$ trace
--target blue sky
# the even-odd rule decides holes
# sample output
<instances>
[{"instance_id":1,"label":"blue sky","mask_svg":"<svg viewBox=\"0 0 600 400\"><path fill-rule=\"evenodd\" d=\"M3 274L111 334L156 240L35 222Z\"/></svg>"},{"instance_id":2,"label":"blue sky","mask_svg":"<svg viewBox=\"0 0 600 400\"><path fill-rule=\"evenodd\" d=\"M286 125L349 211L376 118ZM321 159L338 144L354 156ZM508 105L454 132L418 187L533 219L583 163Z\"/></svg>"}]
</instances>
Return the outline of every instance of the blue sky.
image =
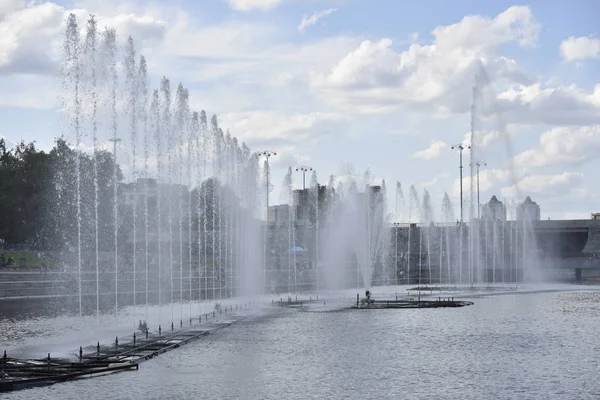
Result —
<instances>
[{"instance_id":1,"label":"blue sky","mask_svg":"<svg viewBox=\"0 0 600 400\"><path fill-rule=\"evenodd\" d=\"M121 38L133 35L139 51L148 58L153 87L164 74L189 88L192 108L218 114L222 126L257 150L268 148L281 152L273 161L274 188L273 201L279 199L278 187L288 166L309 165L317 170L323 184L331 174L344 175L349 171L341 166L351 162L357 175L370 168L374 177L386 179L390 189L395 181L429 190L439 209L443 193L447 190L458 208L458 156L449 146L469 139L471 91L480 64L490 79L478 91L475 143L479 160L488 164L481 172L482 199L497 197L520 200L527 194L540 203L543 218L586 217L600 210L600 189L596 185L600 144L600 30L597 20L600 4L595 1L531 1L526 4L498 1L299 0L114 1L110 0L54 1L0 0L0 99L0 134L10 141L35 140L42 148L49 148L62 129L58 111L59 79L56 73L65 18L72 10L82 19L93 12L102 25L115 26ZM301 175L296 175L294 184L301 185Z\"/></svg>"}]
</instances>

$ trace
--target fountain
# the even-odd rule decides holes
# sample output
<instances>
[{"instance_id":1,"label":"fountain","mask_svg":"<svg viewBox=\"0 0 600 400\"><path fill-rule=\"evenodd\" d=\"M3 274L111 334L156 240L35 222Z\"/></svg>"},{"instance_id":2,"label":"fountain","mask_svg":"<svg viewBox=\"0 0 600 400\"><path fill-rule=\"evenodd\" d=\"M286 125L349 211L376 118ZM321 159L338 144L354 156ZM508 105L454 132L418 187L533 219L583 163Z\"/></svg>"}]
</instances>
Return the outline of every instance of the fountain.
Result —
<instances>
[{"instance_id":1,"label":"fountain","mask_svg":"<svg viewBox=\"0 0 600 400\"><path fill-rule=\"evenodd\" d=\"M63 75L63 114L68 118L62 138L68 156L56 177L57 204L61 210L54 216L57 226L63 227L64 248L58 260L67 267L56 286L58 303L66 299L67 311L79 315L82 321L89 315L95 315L97 338L106 337L104 319L110 313L115 326L127 319L128 330L133 322L133 342L116 338L114 348L98 343L94 349L82 348L79 357L84 373L96 361L100 369L91 372L112 371L111 365L124 363L125 352L136 352L142 340L153 345L165 342L166 335L183 343L184 320L195 338L201 335L194 324L241 306L240 297L282 292L287 294L289 305L293 294L309 294L357 289L366 294L362 299L357 295L356 309L458 307L473 304L452 298L421 299L421 292L459 290L466 282L474 291L478 285L516 284L524 280L536 247L531 223L474 217L473 190L471 190L469 222L456 224L451 199L446 193L442 200L438 222L433 212L439 204L426 190L417 190L415 185L410 185L407 208L400 182L396 182L393 231L387 209L386 180L376 181L368 169L361 177L349 171L337 180L333 175L326 186L320 185L314 171L307 193L308 214L302 211L302 217L309 221L299 228L292 189L292 168L284 178L281 201L292 206L281 226L269 222L270 158L275 152L256 153L220 127L217 118L190 109L189 91L180 82L173 97L170 79L160 79L160 88L150 90L146 59L137 56L133 38L128 38L122 55L115 30L109 28L99 33L93 16L87 22L85 41L81 40L74 15L69 16L65 37ZM374 288L391 284L418 284L409 290L409 298L381 298ZM282 275L278 267L277 240L285 242L287 264ZM296 245L306 249L309 273L298 263ZM63 362L48 357L46 366L64 368ZM477 128L475 107L472 110L472 139ZM418 299L410 297L410 290L418 291ZM10 360L22 370L22 360Z\"/></svg>"}]
</instances>

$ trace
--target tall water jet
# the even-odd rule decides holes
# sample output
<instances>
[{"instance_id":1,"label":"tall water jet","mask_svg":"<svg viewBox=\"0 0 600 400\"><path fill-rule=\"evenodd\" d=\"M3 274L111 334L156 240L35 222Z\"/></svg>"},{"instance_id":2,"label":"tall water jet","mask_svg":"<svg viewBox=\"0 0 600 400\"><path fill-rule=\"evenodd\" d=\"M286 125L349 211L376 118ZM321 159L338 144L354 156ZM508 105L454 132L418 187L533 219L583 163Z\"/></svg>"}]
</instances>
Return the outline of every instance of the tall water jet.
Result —
<instances>
[{"instance_id":1,"label":"tall water jet","mask_svg":"<svg viewBox=\"0 0 600 400\"><path fill-rule=\"evenodd\" d=\"M131 173L135 180L137 173L137 168L136 161L137 157L138 103L138 92L139 88L136 63L135 58L136 57L134 44L131 36L129 36L127 41L125 63L127 95L127 110L130 119ZM133 321L135 330L137 321L136 316L136 304L137 258L137 205L138 201L137 188L137 181L133 183L134 200L132 206L132 243L133 284Z\"/></svg>"},{"instance_id":2,"label":"tall water jet","mask_svg":"<svg viewBox=\"0 0 600 400\"><path fill-rule=\"evenodd\" d=\"M79 314L82 315L82 293L81 270L82 266L81 253L81 195L80 158L79 154L81 139L81 111L80 88L80 40L78 27L75 15L71 13L68 18L64 44L65 58L65 69L70 85L73 91L73 128L75 139L75 149L74 156L76 179L76 185L75 200L76 204L77 248L78 284L79 306Z\"/></svg>"},{"instance_id":3,"label":"tall water jet","mask_svg":"<svg viewBox=\"0 0 600 400\"><path fill-rule=\"evenodd\" d=\"M202 245L203 261L204 300L208 300L208 230L208 201L206 188L200 187L201 200L200 200L203 218L202 219L203 241ZM208 183L207 166L207 161L210 142L207 117L206 113L203 109L200 116L200 124L202 139L201 153L202 161L202 176Z\"/></svg>"},{"instance_id":4,"label":"tall water jet","mask_svg":"<svg viewBox=\"0 0 600 400\"><path fill-rule=\"evenodd\" d=\"M413 209L416 206L417 215L421 214L420 202L418 194L415 186L411 185L410 189L409 202L409 225L408 238L407 251L408 255L407 262L408 283L410 284L410 274L412 259L411 257L412 253L412 228L417 226L416 222L413 226L412 219ZM419 249L421 246L421 230L422 229L418 228L419 236ZM421 258L420 249L419 251L419 257L418 261L420 270ZM419 273L419 285L420 283L420 271Z\"/></svg>"},{"instance_id":5,"label":"tall water jet","mask_svg":"<svg viewBox=\"0 0 600 400\"><path fill-rule=\"evenodd\" d=\"M153 131L156 148L156 170L157 182L161 182L162 178L162 150L163 146L162 141L161 116L161 108L159 94L159 90L154 90L153 95L150 112L151 122L153 126ZM162 283L163 279L162 274L162 250L163 234L162 229L163 225L162 220L162 200L163 196L159 187L157 193L156 221L157 237L157 255L158 285L158 323L161 324L162 308Z\"/></svg>"},{"instance_id":6,"label":"tall water jet","mask_svg":"<svg viewBox=\"0 0 600 400\"><path fill-rule=\"evenodd\" d=\"M268 214L269 194L271 190L269 179L270 172L270 168L267 156L263 166L263 170L265 179L265 205L266 203L265 212L265 219L264 234L263 247L264 245L263 254L263 292L267 294L267 258L268 254L267 249L267 243L269 224Z\"/></svg>"},{"instance_id":7,"label":"tall water jet","mask_svg":"<svg viewBox=\"0 0 600 400\"><path fill-rule=\"evenodd\" d=\"M89 60L89 66L87 66L90 74L90 79L91 89L90 87L92 109L91 111L92 129L93 173L94 197L94 244L95 262L96 284L96 316L98 321L100 313L100 294L99 289L100 285L99 270L99 195L98 172L98 117L97 74L97 24L93 14L88 21L86 34L85 47L84 51Z\"/></svg>"},{"instance_id":8,"label":"tall water jet","mask_svg":"<svg viewBox=\"0 0 600 400\"><path fill-rule=\"evenodd\" d=\"M117 172L118 165L117 154L117 144L120 140L118 136L117 90L118 86L117 62L116 59L117 54L116 35L116 31L110 28L106 28L103 34L103 51L106 58L108 69L107 77L109 82L110 92L108 102L111 124L111 132L112 136L108 139L113 143L113 161L114 165L112 181L113 185L113 226L114 230L113 234L114 244L113 242L115 283L115 315L118 315L118 266L119 262L118 257L118 230L119 226L118 209Z\"/></svg>"},{"instance_id":9,"label":"tall water jet","mask_svg":"<svg viewBox=\"0 0 600 400\"><path fill-rule=\"evenodd\" d=\"M292 231L294 222L293 213L293 208L296 206L293 203L292 170L293 168L289 167L282 183L280 198L280 203L289 205L287 217L287 252L286 250L288 265L288 280L287 285L288 289L288 293L292 293L292 272L294 269L293 265L292 252L293 243L292 242Z\"/></svg>"},{"instance_id":10,"label":"tall water jet","mask_svg":"<svg viewBox=\"0 0 600 400\"><path fill-rule=\"evenodd\" d=\"M389 232L388 228L389 226L389 218L387 206L387 188L385 179L382 179L381 184L379 198L378 200L381 214L380 226L376 228L380 233L379 243L378 245L380 254L379 255L379 263L381 266L383 276L383 280L379 280L385 284L389 284L388 256Z\"/></svg>"},{"instance_id":11,"label":"tall water jet","mask_svg":"<svg viewBox=\"0 0 600 400\"><path fill-rule=\"evenodd\" d=\"M434 219L433 216L433 211L431 203L431 199L428 191L424 189L423 199L423 203L422 207L423 213L422 222L425 226L426 240L427 253L428 265L428 282L431 283L433 282L432 273L432 261L431 240L432 242L431 234L432 224Z\"/></svg>"},{"instance_id":12,"label":"tall water jet","mask_svg":"<svg viewBox=\"0 0 600 400\"><path fill-rule=\"evenodd\" d=\"M211 228L212 244L211 248L212 270L211 274L212 282L211 298L215 300L216 282L216 270L217 266L216 262L217 236L216 230L217 232L218 200L218 186L219 184L217 179L218 175L218 168L216 160L219 148L218 135L218 127L216 114L211 117L211 139L212 145L211 164L213 181L212 194L211 217Z\"/></svg>"},{"instance_id":13,"label":"tall water jet","mask_svg":"<svg viewBox=\"0 0 600 400\"><path fill-rule=\"evenodd\" d=\"M146 180L144 187L144 260L145 282L145 321L148 321L149 295L149 241L148 237L149 233L149 184L148 186L149 172L150 142L151 134L148 119L148 84L147 67L145 58L141 55L139 64L138 77L140 95L142 100L142 104L139 111L144 133L144 148L143 161L144 177Z\"/></svg>"},{"instance_id":14,"label":"tall water jet","mask_svg":"<svg viewBox=\"0 0 600 400\"><path fill-rule=\"evenodd\" d=\"M173 213L172 179L174 173L173 168L173 158L172 154L175 146L174 141L174 134L171 125L171 95L170 82L165 76L161 80L161 89L162 99L161 104L162 108L161 113L161 122L164 127L165 135L167 139L167 182L168 188L166 200L167 202L169 233L169 250L170 294L171 316L171 323L174 319L174 311L173 307L174 303L173 280L173 230Z\"/></svg>"},{"instance_id":15,"label":"tall water jet","mask_svg":"<svg viewBox=\"0 0 600 400\"><path fill-rule=\"evenodd\" d=\"M315 230L314 249L314 258L315 280L316 280L315 289L318 296L319 291L319 247L320 215L319 201L320 193L320 189L318 181L317 172L313 170L310 184L312 196L312 202L314 205L314 224Z\"/></svg>"},{"instance_id":16,"label":"tall water jet","mask_svg":"<svg viewBox=\"0 0 600 400\"><path fill-rule=\"evenodd\" d=\"M232 183L232 165L233 145L230 133L227 131L224 142L225 150L224 149L225 158L224 162L225 166L225 176L224 178L226 190L224 194L224 239L225 245L224 264L225 276L226 278L224 283L226 288L225 293L226 297L231 297L232 283L233 274L232 267L232 259L231 252L232 248L231 221L231 210L232 206L230 194L234 189Z\"/></svg>"},{"instance_id":17,"label":"tall water jet","mask_svg":"<svg viewBox=\"0 0 600 400\"><path fill-rule=\"evenodd\" d=\"M183 167L184 163L183 158L183 148L186 144L184 140L188 139L187 144L188 149L187 154L188 172L192 170L189 164L191 157L190 146L192 142L189 139L189 130L190 112L188 103L189 93L180 82L176 92L175 117L175 122L177 133L177 138L176 143L178 168L176 172L178 184L178 205L179 255L179 283L180 321L183 321L183 266L184 262L183 257L183 234L184 230L183 225ZM192 192L188 181L188 193Z\"/></svg>"},{"instance_id":18,"label":"tall water jet","mask_svg":"<svg viewBox=\"0 0 600 400\"><path fill-rule=\"evenodd\" d=\"M445 192L444 195L442 205L442 211L443 219L449 223L453 223L455 219L453 206L450 199L449 195ZM451 228L444 229L446 233L445 237L446 255L448 280L448 284L450 284L452 279L451 264L452 266L452 258L450 242L450 238Z\"/></svg>"},{"instance_id":19,"label":"tall water jet","mask_svg":"<svg viewBox=\"0 0 600 400\"><path fill-rule=\"evenodd\" d=\"M217 280L218 278L219 299L223 299L223 274L224 270L223 263L223 224L224 220L223 215L223 190L222 186L223 178L223 169L224 169L222 153L224 149L224 135L221 128L217 128L216 133L216 138L217 150L216 154L217 168L216 178L219 183L218 188L216 207L217 226L217 237L218 259Z\"/></svg>"},{"instance_id":20,"label":"tall water jet","mask_svg":"<svg viewBox=\"0 0 600 400\"><path fill-rule=\"evenodd\" d=\"M193 245L192 222L193 207L192 202L192 184L194 180L194 174L196 174L197 192L200 190L200 179L198 176L198 170L193 164L200 165L197 158L198 154L197 148L199 143L199 133L200 127L199 116L197 112L193 112L188 130L187 163L188 191L188 251L188 265L189 269L188 273L189 283L189 318L192 319L193 287ZM198 256L200 253L200 248L198 245ZM198 299L200 299L200 292L198 292Z\"/></svg>"},{"instance_id":21,"label":"tall water jet","mask_svg":"<svg viewBox=\"0 0 600 400\"><path fill-rule=\"evenodd\" d=\"M404 197L402 189L401 183L397 181L396 184L395 205L394 226L394 246L395 278L395 284L398 285L399 283L399 274L398 267L399 269L398 256L398 238L399 224L402 219L401 215L401 211L404 205Z\"/></svg>"},{"instance_id":22,"label":"tall water jet","mask_svg":"<svg viewBox=\"0 0 600 400\"><path fill-rule=\"evenodd\" d=\"M202 185L206 175L206 151L205 147L206 117L206 113L202 110L199 115L195 115L194 122L194 127L196 131L196 209L197 247L198 251L197 255L198 265L198 298L199 308L201 307L203 282L202 276L205 275L206 253L205 245L206 237L206 233L204 217L205 197Z\"/></svg>"}]
</instances>

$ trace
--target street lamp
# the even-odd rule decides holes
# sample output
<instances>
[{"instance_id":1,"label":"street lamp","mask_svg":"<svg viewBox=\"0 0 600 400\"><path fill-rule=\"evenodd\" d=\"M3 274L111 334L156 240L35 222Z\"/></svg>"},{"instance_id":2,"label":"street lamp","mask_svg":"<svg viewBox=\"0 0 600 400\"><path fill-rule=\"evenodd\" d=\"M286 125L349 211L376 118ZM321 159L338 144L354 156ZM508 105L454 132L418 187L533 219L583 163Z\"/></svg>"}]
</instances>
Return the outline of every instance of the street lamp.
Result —
<instances>
[{"instance_id":1,"label":"street lamp","mask_svg":"<svg viewBox=\"0 0 600 400\"><path fill-rule=\"evenodd\" d=\"M294 170L299 171L301 171L303 176L303 191L306 189L305 184L305 173L313 170L313 168L305 166L300 166L302 167L298 167Z\"/></svg>"},{"instance_id":2,"label":"street lamp","mask_svg":"<svg viewBox=\"0 0 600 400\"><path fill-rule=\"evenodd\" d=\"M460 220L461 226L463 223L463 156L462 154L464 149L469 149L472 147L468 145L459 144L451 146L451 149L455 149L459 151L459 160L460 182Z\"/></svg>"},{"instance_id":3,"label":"street lamp","mask_svg":"<svg viewBox=\"0 0 600 400\"><path fill-rule=\"evenodd\" d=\"M269 221L268 222L269 211L268 213L269 205L269 194L270 190L269 175L269 158L273 156L277 155L277 152L270 150L264 150L257 153L258 157L264 156L266 160L266 217L266 221L264 233L264 239L263 270L263 286L266 294L267 282L266 274L267 258L267 233Z\"/></svg>"},{"instance_id":4,"label":"street lamp","mask_svg":"<svg viewBox=\"0 0 600 400\"><path fill-rule=\"evenodd\" d=\"M483 162L476 162L475 164L476 168L477 188L477 202L478 206L477 215L478 221L480 218L480 188L479 177L480 167L483 166L487 166L487 163Z\"/></svg>"}]
</instances>

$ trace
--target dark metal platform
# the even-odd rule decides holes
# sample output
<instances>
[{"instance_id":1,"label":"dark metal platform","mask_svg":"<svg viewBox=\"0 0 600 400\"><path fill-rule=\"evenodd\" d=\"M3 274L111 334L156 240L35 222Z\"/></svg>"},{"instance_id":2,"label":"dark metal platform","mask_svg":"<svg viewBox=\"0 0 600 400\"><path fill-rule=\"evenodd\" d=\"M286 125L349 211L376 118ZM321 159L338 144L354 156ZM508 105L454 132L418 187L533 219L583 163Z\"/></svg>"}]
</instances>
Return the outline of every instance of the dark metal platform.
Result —
<instances>
[{"instance_id":1,"label":"dark metal platform","mask_svg":"<svg viewBox=\"0 0 600 400\"><path fill-rule=\"evenodd\" d=\"M142 362L149 360L158 355L174 349L215 331L231 325L245 317L235 313L238 307L227 307L221 310L200 315L197 319L189 321L188 327L184 328L181 320L179 330L172 325L170 331L138 333L137 337L131 336L128 342L119 343L118 337L111 345L97 345L79 349L79 356L72 359L52 358L50 353L44 359L19 359L8 357L6 351L0 361L0 369L6 374L0 378L0 393L5 392L55 384L61 382L112 373L131 370L137 370ZM217 316L223 318L217 322ZM249 306L245 304L240 310Z\"/></svg>"}]
</instances>

